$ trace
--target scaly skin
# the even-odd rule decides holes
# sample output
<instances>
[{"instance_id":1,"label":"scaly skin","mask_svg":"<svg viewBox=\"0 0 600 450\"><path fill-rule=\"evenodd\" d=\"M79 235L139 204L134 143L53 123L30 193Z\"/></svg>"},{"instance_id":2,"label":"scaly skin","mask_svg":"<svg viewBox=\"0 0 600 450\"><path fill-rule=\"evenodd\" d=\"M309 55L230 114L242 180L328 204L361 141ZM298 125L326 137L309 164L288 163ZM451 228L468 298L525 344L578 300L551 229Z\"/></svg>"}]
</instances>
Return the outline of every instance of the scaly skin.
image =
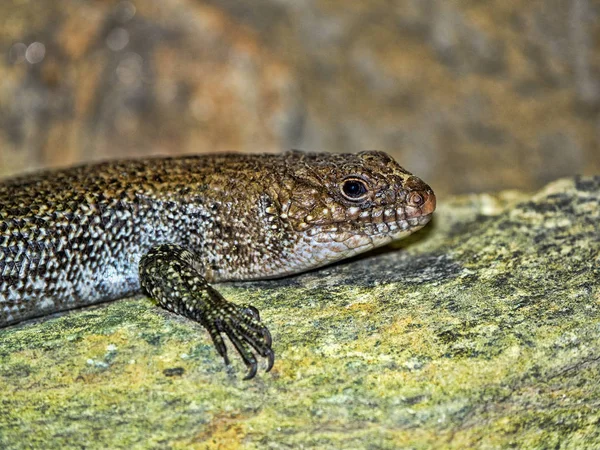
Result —
<instances>
[{"instance_id":1,"label":"scaly skin","mask_svg":"<svg viewBox=\"0 0 600 450\"><path fill-rule=\"evenodd\" d=\"M144 292L150 295L160 306L201 323L208 331L219 353L228 362L224 336L230 340L249 368L247 379L256 375L258 355L267 358L269 371L274 361L270 335L254 308L237 306L225 300L209 283L222 281L274 278L309 270L377 247L416 231L428 222L435 208L435 197L431 189L382 152L364 152L357 154L330 154L292 152L276 155L223 154L106 162L24 176L0 183L0 327L35 317Z\"/></svg>"}]
</instances>

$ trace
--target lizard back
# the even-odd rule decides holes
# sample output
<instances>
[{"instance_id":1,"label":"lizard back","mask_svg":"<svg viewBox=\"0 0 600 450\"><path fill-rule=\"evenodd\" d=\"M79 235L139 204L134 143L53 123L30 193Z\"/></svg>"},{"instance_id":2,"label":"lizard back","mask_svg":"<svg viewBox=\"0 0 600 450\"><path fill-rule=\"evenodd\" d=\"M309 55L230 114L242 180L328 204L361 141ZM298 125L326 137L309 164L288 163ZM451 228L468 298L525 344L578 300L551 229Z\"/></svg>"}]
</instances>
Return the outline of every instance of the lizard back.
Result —
<instances>
[{"instance_id":1,"label":"lizard back","mask_svg":"<svg viewBox=\"0 0 600 450\"><path fill-rule=\"evenodd\" d=\"M265 159L269 160L270 170L275 171L279 158L262 155L259 172L255 157L239 155L208 155L196 157L147 159L101 163L19 177L0 184L0 325L18 321L31 316L119 298L139 292L138 263L142 255L152 246L166 241L195 248L202 255L212 279L235 277L242 260L251 248L260 248L262 224L261 197L264 181L257 176L265 167ZM236 262L224 256L236 245Z\"/></svg>"}]
</instances>

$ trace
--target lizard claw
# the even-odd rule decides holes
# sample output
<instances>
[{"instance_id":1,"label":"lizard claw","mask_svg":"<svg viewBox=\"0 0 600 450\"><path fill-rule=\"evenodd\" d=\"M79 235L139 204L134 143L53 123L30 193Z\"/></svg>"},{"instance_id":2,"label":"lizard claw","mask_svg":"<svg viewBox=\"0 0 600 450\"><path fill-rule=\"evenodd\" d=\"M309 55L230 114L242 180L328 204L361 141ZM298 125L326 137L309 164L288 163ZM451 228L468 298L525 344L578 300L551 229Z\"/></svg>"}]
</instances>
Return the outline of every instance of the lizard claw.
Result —
<instances>
[{"instance_id":1,"label":"lizard claw","mask_svg":"<svg viewBox=\"0 0 600 450\"><path fill-rule=\"evenodd\" d=\"M247 380L254 378L257 372L257 364L255 360L248 365L247 364L248 370L248 374L247 372L246 376L242 379ZM275 356L274 352L270 348L265 355L261 355L267 357L267 366L265 370L267 373L271 370L274 364Z\"/></svg>"},{"instance_id":2,"label":"lizard claw","mask_svg":"<svg viewBox=\"0 0 600 450\"><path fill-rule=\"evenodd\" d=\"M263 335L265 340L266 346L270 349L271 349L272 343L272 338L269 330L265 327L263 329Z\"/></svg>"},{"instance_id":3,"label":"lizard claw","mask_svg":"<svg viewBox=\"0 0 600 450\"><path fill-rule=\"evenodd\" d=\"M242 379L245 380L249 380L255 377L255 376L257 372L257 364L255 360L252 364L248 365L248 372L244 378Z\"/></svg>"},{"instance_id":4,"label":"lizard claw","mask_svg":"<svg viewBox=\"0 0 600 450\"><path fill-rule=\"evenodd\" d=\"M271 350L270 350L267 356L267 361L268 361L267 365L266 372L269 372L272 368L274 364L275 359L275 355L273 351Z\"/></svg>"}]
</instances>

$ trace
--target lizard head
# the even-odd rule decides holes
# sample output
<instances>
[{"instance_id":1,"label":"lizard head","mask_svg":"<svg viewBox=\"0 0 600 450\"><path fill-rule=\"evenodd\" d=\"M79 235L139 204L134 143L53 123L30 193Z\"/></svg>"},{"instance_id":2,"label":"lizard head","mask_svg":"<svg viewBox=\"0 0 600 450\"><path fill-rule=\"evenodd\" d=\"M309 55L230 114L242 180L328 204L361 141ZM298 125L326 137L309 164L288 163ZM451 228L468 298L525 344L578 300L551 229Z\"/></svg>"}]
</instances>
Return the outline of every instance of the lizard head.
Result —
<instances>
[{"instance_id":1,"label":"lizard head","mask_svg":"<svg viewBox=\"0 0 600 450\"><path fill-rule=\"evenodd\" d=\"M295 254L302 258L299 264L315 267L360 253L404 237L421 228L430 220L436 204L435 196L431 188L421 180L407 171L385 153L377 151L367 151L355 154L317 154L294 152L287 154L284 181L277 194L281 219L287 221L299 237Z\"/></svg>"}]
</instances>

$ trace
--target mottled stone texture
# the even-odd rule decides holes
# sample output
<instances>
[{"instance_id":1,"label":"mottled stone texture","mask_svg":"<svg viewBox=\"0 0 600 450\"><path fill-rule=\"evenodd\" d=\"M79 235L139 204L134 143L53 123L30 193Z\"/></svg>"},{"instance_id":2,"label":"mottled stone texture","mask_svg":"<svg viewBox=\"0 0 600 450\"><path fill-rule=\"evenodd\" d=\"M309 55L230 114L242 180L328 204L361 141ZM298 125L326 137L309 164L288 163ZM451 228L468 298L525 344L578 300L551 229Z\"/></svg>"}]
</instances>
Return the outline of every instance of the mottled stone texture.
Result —
<instances>
[{"instance_id":1,"label":"mottled stone texture","mask_svg":"<svg viewBox=\"0 0 600 450\"><path fill-rule=\"evenodd\" d=\"M270 282L229 284L222 290L230 299L255 305L272 331L277 361L271 373L260 372L256 380L242 382L243 367L238 359L229 375L201 327L157 309L147 299L130 299L0 331L0 448L9 448L324 448L520 448L598 448L600 440L600 177L558 180L533 196L513 191L490 195L456 197L441 205L434 223L397 247L297 277Z\"/></svg>"},{"instance_id":2,"label":"mottled stone texture","mask_svg":"<svg viewBox=\"0 0 600 450\"><path fill-rule=\"evenodd\" d=\"M530 189L567 174L600 171L600 3L592 0L372 0L366 3L337 0L252 0L166 0L81 2L77 0L3 0L0 9L0 176L29 168L126 155L234 150L247 151L273 151L295 147L326 151L386 150L423 178L432 181L437 193L479 191L509 187Z\"/></svg>"}]
</instances>

